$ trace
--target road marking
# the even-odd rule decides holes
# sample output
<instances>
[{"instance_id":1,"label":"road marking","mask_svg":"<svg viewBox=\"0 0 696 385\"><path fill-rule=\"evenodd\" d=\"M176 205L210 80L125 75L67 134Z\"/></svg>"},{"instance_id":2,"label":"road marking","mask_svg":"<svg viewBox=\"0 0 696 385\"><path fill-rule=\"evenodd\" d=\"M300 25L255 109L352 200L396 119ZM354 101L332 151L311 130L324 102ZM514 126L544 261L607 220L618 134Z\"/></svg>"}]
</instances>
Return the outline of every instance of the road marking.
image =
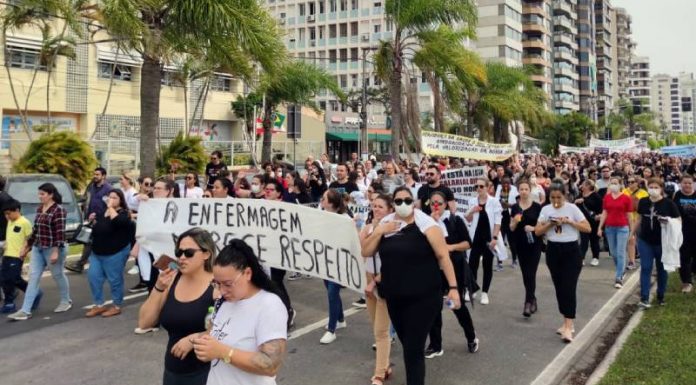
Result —
<instances>
[{"instance_id":1,"label":"road marking","mask_svg":"<svg viewBox=\"0 0 696 385\"><path fill-rule=\"evenodd\" d=\"M324 327L328 324L329 318L326 318L309 325L291 332L288 339L290 340L298 338L309 333L313 331ZM353 307L343 312L346 318L359 312L364 309Z\"/></svg>"},{"instance_id":2,"label":"road marking","mask_svg":"<svg viewBox=\"0 0 696 385\"><path fill-rule=\"evenodd\" d=\"M130 295L124 297L123 300L128 300L141 297L143 296L147 296L149 294L146 290L142 292ZM82 307L82 309L88 310L94 307L95 305L93 304ZM114 302L111 300L104 302L103 306L107 306L112 304Z\"/></svg>"}]
</instances>

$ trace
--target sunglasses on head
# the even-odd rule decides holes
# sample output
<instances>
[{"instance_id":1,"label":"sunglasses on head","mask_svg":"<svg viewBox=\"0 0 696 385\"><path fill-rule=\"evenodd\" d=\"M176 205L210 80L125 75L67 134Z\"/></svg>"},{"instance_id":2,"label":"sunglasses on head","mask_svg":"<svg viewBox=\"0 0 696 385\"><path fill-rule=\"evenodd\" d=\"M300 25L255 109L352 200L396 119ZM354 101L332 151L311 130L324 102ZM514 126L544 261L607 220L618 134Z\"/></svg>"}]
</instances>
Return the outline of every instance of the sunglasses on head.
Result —
<instances>
[{"instance_id":1,"label":"sunglasses on head","mask_svg":"<svg viewBox=\"0 0 696 385\"><path fill-rule=\"evenodd\" d=\"M413 204L414 200L411 198L407 198L401 199L403 198L396 198L398 199L394 199L394 204L398 206L402 205L403 204L409 205Z\"/></svg>"},{"instance_id":2,"label":"sunglasses on head","mask_svg":"<svg viewBox=\"0 0 696 385\"><path fill-rule=\"evenodd\" d=\"M196 252L200 251L204 251L201 249L196 249L191 248L187 249L179 249L175 250L175 256L179 259L182 255L187 258L191 258L195 256Z\"/></svg>"}]
</instances>

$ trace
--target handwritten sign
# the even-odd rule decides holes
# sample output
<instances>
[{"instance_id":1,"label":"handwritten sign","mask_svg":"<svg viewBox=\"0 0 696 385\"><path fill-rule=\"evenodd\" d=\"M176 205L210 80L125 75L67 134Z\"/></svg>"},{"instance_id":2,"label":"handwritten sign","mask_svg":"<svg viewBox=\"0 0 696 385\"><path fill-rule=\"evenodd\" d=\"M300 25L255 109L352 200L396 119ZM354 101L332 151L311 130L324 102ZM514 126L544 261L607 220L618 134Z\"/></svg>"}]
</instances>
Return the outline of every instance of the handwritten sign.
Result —
<instances>
[{"instance_id":1,"label":"handwritten sign","mask_svg":"<svg viewBox=\"0 0 696 385\"><path fill-rule=\"evenodd\" d=\"M629 138L614 140L602 140L591 137L589 145L591 147L607 148L614 152L620 151L623 149L633 148L636 144L636 138Z\"/></svg>"},{"instance_id":2,"label":"handwritten sign","mask_svg":"<svg viewBox=\"0 0 696 385\"><path fill-rule=\"evenodd\" d=\"M193 227L200 227L210 232L220 250L234 238L242 239L250 246L263 264L275 268L307 274L338 283L352 290L363 293L365 285L365 270L355 223L348 217L298 205L263 200L239 199L153 199L140 204L136 237L142 246L157 256L163 254L174 256L174 238Z\"/></svg>"},{"instance_id":3,"label":"handwritten sign","mask_svg":"<svg viewBox=\"0 0 696 385\"><path fill-rule=\"evenodd\" d=\"M476 196L477 193L476 188L476 183L479 178L485 177L486 171L487 170L486 166L481 166L477 167L465 167L460 169L443 171L441 175L441 182L446 186L450 188L455 195L459 194L465 196Z\"/></svg>"},{"instance_id":4,"label":"handwritten sign","mask_svg":"<svg viewBox=\"0 0 696 385\"><path fill-rule=\"evenodd\" d=\"M511 157L515 152L514 147L510 144L498 144L490 143L467 137L457 135L428 131L423 131L421 137L421 143L423 152L430 155L454 157L461 158L494 161L503 161Z\"/></svg>"}]
</instances>

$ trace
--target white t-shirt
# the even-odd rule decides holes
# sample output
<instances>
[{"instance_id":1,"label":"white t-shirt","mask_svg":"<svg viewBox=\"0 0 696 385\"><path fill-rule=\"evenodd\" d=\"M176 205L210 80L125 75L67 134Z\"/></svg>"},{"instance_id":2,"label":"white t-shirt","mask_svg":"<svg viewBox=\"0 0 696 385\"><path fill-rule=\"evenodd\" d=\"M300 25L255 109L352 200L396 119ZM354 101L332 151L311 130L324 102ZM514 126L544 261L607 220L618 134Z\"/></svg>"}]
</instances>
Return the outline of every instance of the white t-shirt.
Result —
<instances>
[{"instance_id":1,"label":"white t-shirt","mask_svg":"<svg viewBox=\"0 0 696 385\"><path fill-rule=\"evenodd\" d=\"M256 352L261 345L269 341L279 339L287 339L287 310L277 295L261 290L251 298L234 302L225 301L214 315L211 335L226 346L245 351ZM215 360L211 362L211 366L206 385L276 385L275 377L262 376L246 372L232 365L226 364L221 360Z\"/></svg>"},{"instance_id":2,"label":"white t-shirt","mask_svg":"<svg viewBox=\"0 0 696 385\"><path fill-rule=\"evenodd\" d=\"M448 235L446 228L443 226L441 226L430 216L418 209L414 209L414 220L416 225L423 234L430 228L434 226L438 226L443 230L443 234L446 238ZM390 222L391 221L397 221L401 222L399 230L403 229L407 224L393 213L384 217L380 223ZM391 235L387 235L388 238Z\"/></svg>"},{"instance_id":3,"label":"white t-shirt","mask_svg":"<svg viewBox=\"0 0 696 385\"><path fill-rule=\"evenodd\" d=\"M129 210L133 210L137 211L139 207L139 202L136 198L137 194L136 190L132 187L130 187L130 188L126 190L122 189L126 203L129 209Z\"/></svg>"},{"instance_id":4,"label":"white t-shirt","mask_svg":"<svg viewBox=\"0 0 696 385\"><path fill-rule=\"evenodd\" d=\"M376 252L374 256L368 257L365 260L365 266L366 272L373 274L378 274L377 272L381 271L381 260L378 252ZM376 225L372 223L368 231L368 235L372 234Z\"/></svg>"},{"instance_id":5,"label":"white t-shirt","mask_svg":"<svg viewBox=\"0 0 696 385\"><path fill-rule=\"evenodd\" d=\"M195 186L191 189L187 189L184 185L180 185L180 194L181 198L202 198L204 192L202 188L200 187Z\"/></svg>"},{"instance_id":6,"label":"white t-shirt","mask_svg":"<svg viewBox=\"0 0 696 385\"><path fill-rule=\"evenodd\" d=\"M544 206L540 212L539 221L547 222L551 218L558 218L567 217L574 222L578 222L586 219L578 207L574 204L565 202L561 208L557 209L550 205ZM547 231L546 236L548 241L561 243L578 241L580 236L579 231L574 227L568 224L564 224L559 226L553 226Z\"/></svg>"}]
</instances>

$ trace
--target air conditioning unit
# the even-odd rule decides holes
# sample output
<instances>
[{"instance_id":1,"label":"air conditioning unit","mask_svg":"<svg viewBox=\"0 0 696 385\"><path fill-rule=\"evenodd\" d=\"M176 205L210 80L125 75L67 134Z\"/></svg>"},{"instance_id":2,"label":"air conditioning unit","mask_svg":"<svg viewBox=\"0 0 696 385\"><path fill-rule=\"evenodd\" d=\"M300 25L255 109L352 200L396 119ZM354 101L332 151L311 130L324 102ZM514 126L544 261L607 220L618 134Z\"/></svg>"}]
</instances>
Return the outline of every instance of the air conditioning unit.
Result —
<instances>
[{"instance_id":1,"label":"air conditioning unit","mask_svg":"<svg viewBox=\"0 0 696 385\"><path fill-rule=\"evenodd\" d=\"M307 16L307 22L314 22L315 20L315 15L311 15Z\"/></svg>"},{"instance_id":2,"label":"air conditioning unit","mask_svg":"<svg viewBox=\"0 0 696 385\"><path fill-rule=\"evenodd\" d=\"M310 40L310 42L309 42L311 47L315 47L316 45L316 40Z\"/></svg>"},{"instance_id":3,"label":"air conditioning unit","mask_svg":"<svg viewBox=\"0 0 696 385\"><path fill-rule=\"evenodd\" d=\"M363 35L362 36L362 41L369 41L370 39L370 38L369 34L365 34Z\"/></svg>"},{"instance_id":4,"label":"air conditioning unit","mask_svg":"<svg viewBox=\"0 0 696 385\"><path fill-rule=\"evenodd\" d=\"M292 43L296 42L296 39L295 38L291 38L288 40Z\"/></svg>"}]
</instances>

